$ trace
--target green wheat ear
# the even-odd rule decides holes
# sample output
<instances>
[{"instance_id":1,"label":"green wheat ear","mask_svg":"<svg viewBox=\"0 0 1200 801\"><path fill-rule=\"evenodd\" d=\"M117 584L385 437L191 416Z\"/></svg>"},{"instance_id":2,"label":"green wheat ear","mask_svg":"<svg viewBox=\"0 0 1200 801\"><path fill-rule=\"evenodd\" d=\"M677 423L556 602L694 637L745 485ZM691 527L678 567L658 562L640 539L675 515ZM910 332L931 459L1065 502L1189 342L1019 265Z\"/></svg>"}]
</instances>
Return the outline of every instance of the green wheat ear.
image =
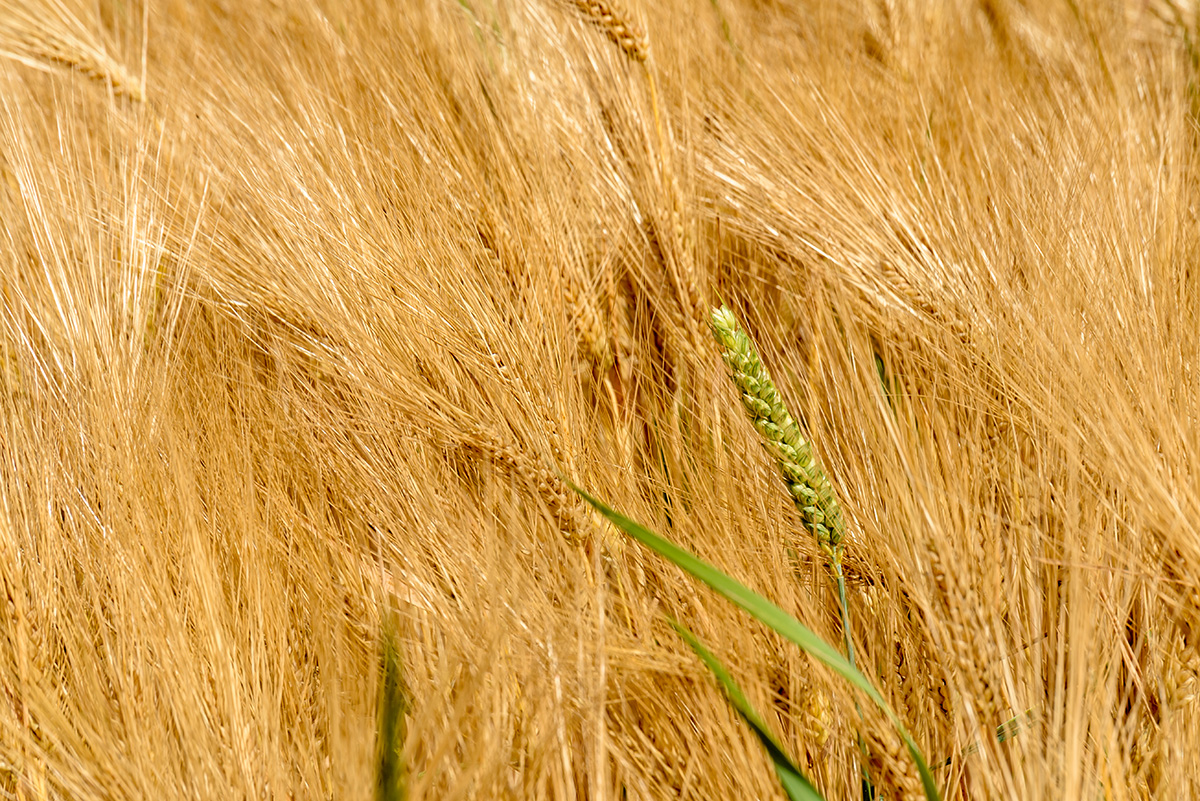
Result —
<instances>
[{"instance_id":1,"label":"green wheat ear","mask_svg":"<svg viewBox=\"0 0 1200 801\"><path fill-rule=\"evenodd\" d=\"M742 403L770 453L774 456L789 493L801 515L804 527L813 535L824 552L835 562L840 562L844 532L842 512L832 487L810 445L804 438L750 340L728 307L722 306L712 311L711 324L714 336L724 350L723 359L731 371L731 379L741 394Z\"/></svg>"}]
</instances>

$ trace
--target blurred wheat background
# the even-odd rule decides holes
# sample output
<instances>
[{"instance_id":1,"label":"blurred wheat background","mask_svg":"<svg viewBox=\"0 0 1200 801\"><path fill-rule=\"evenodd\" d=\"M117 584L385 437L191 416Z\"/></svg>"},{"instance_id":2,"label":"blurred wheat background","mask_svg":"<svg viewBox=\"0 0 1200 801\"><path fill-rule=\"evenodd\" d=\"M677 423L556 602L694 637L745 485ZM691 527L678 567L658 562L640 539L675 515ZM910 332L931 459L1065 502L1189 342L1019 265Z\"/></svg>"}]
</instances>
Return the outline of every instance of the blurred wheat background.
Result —
<instances>
[{"instance_id":1,"label":"blurred wheat background","mask_svg":"<svg viewBox=\"0 0 1200 801\"><path fill-rule=\"evenodd\" d=\"M920 789L897 737L830 674L590 513L562 480L570 478L778 602L833 643L840 637L837 607L819 555L741 410L705 321L712 305L725 301L743 321L825 465L845 511L847 589L859 661L928 754L947 798L1193 798L1200 790L1200 127L1200 33L1193 4L1163 0L661 0L413 0L1 0L0 42L0 794L10 799L369 799L375 791L381 631L392 625L404 697L400 755L410 799L685 799L781 797L766 755L663 615L685 619L721 658L829 799L858 798L859 730L881 798L909 798Z\"/></svg>"}]
</instances>

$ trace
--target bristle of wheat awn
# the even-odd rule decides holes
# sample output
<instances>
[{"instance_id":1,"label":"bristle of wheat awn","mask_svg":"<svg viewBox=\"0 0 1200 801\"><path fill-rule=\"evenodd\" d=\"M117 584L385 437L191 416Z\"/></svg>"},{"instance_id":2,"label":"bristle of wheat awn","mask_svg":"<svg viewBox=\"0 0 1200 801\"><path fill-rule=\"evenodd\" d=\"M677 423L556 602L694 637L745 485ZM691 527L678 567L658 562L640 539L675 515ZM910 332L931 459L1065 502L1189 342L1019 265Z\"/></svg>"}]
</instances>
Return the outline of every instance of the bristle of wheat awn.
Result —
<instances>
[{"instance_id":1,"label":"bristle of wheat awn","mask_svg":"<svg viewBox=\"0 0 1200 801\"><path fill-rule=\"evenodd\" d=\"M840 555L844 533L842 511L831 486L809 443L805 441L750 340L727 307L722 306L712 312L711 323L714 336L724 349L723 358L731 372L731 379L740 392L743 405L768 449L776 459L781 475L808 531L814 535L822 549L835 561Z\"/></svg>"},{"instance_id":2,"label":"bristle of wheat awn","mask_svg":"<svg viewBox=\"0 0 1200 801\"><path fill-rule=\"evenodd\" d=\"M19 57L29 58L69 68L95 81L111 85L114 94L139 102L145 101L140 82L132 77L124 67L106 54L73 38L50 31L6 22L0 24L0 55L8 47Z\"/></svg>"},{"instance_id":3,"label":"bristle of wheat awn","mask_svg":"<svg viewBox=\"0 0 1200 801\"><path fill-rule=\"evenodd\" d=\"M649 53L649 43L645 35L623 8L611 0L573 0L572 4L595 26L599 29L631 59L638 62L645 62Z\"/></svg>"}]
</instances>

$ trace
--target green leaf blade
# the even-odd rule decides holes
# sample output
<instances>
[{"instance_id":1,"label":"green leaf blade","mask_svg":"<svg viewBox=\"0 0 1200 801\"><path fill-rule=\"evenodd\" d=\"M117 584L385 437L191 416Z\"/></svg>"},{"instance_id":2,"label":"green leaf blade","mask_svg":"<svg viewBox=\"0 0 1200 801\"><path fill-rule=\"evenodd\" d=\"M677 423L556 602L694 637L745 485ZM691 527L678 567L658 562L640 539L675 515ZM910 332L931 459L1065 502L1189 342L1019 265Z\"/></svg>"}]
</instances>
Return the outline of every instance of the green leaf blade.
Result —
<instances>
[{"instance_id":1,"label":"green leaf blade","mask_svg":"<svg viewBox=\"0 0 1200 801\"><path fill-rule=\"evenodd\" d=\"M684 570L836 672L841 678L864 693L888 718L902 738L917 767L927 801L940 801L940 794L926 760L899 718L879 692L864 675L854 668L840 652L795 618L770 601L706 562L611 508L568 480L568 485L597 511L623 532Z\"/></svg>"},{"instance_id":2,"label":"green leaf blade","mask_svg":"<svg viewBox=\"0 0 1200 801\"><path fill-rule=\"evenodd\" d=\"M673 628L705 664L717 680L729 701L760 740L772 758L777 777L791 801L825 801L823 796L788 755L767 727L761 717L746 698L739 686L722 664L699 640L692 632L673 619L668 619Z\"/></svg>"}]
</instances>

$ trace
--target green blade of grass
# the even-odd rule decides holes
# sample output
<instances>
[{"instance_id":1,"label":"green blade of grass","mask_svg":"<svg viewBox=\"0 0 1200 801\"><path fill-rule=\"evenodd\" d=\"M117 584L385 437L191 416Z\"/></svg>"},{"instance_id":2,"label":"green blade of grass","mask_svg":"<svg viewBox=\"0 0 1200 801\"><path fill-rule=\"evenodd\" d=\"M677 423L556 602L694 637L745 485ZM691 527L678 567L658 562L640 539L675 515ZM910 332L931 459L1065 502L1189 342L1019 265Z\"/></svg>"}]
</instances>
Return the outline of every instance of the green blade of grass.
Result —
<instances>
[{"instance_id":1,"label":"green blade of grass","mask_svg":"<svg viewBox=\"0 0 1200 801\"><path fill-rule=\"evenodd\" d=\"M876 688L833 647L781 608L714 567L609 507L568 480L570 487L617 528L710 586L714 590L833 670L846 681L861 691L885 714L901 736L917 767L927 801L940 801L940 795L925 758L901 721Z\"/></svg>"},{"instance_id":2,"label":"green blade of grass","mask_svg":"<svg viewBox=\"0 0 1200 801\"><path fill-rule=\"evenodd\" d=\"M791 801L825 801L822 795L783 749L723 665L698 639L692 632L673 619L668 619L673 628L705 664L715 677L731 704L751 728L770 755L778 778Z\"/></svg>"},{"instance_id":3,"label":"green blade of grass","mask_svg":"<svg viewBox=\"0 0 1200 801\"><path fill-rule=\"evenodd\" d=\"M403 684L402 670L394 623L390 619L385 623L381 647L381 680L378 699L376 787L375 796L376 801L404 801L407 797L407 771L401 753L407 733L404 716L408 708L408 701Z\"/></svg>"}]
</instances>

